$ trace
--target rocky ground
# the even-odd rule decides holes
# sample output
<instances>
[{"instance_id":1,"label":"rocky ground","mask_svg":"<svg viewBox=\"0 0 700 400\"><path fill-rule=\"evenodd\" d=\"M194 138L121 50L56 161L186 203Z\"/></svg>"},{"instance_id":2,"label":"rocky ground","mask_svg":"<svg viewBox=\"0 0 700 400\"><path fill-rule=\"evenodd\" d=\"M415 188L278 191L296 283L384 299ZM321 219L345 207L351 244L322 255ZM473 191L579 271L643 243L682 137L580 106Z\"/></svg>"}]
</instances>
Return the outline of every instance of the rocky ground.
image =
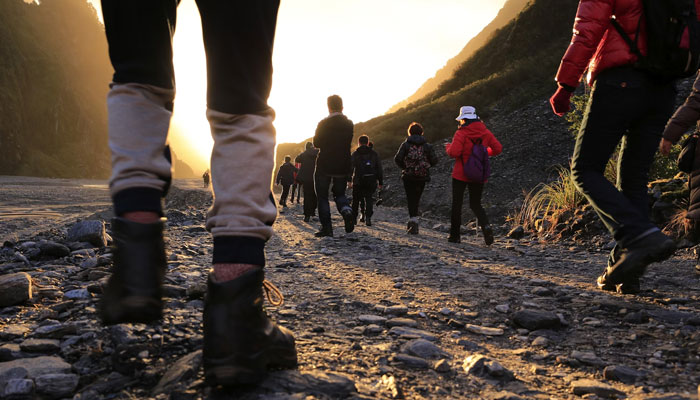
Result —
<instances>
[{"instance_id":1,"label":"rocky ground","mask_svg":"<svg viewBox=\"0 0 700 400\"><path fill-rule=\"evenodd\" d=\"M405 235L405 210L379 206L372 227L359 226L351 235L342 232L340 220L335 216L336 238L314 239L317 222L303 223L297 204L281 214L268 247L267 277L284 291L285 305L267 309L273 317L296 333L300 365L298 370L275 372L258 387L226 391L206 388L201 369L201 316L206 276L211 256L211 240L204 228L204 213L209 195L193 182L181 183L169 200L167 302L163 324L101 326L94 313L112 261L101 223L84 222L76 229L77 217L108 221L108 209L92 209L92 203L108 201L103 187L84 188L80 182L53 186L44 203L61 203L81 186L85 191L70 213L60 213L61 219L47 220L31 233L21 230L34 219L28 206L26 215L9 217L7 199L27 205L45 190L3 180L0 239L6 240L0 256L0 346L0 398L157 399L461 398L512 399L624 398L637 399L696 399L700 377L700 274L695 273L692 249L680 250L674 258L651 268L643 281L643 292L636 296L599 292L592 284L606 260L605 246L588 242L546 245L534 238L508 239L502 226L493 247L485 247L482 237L466 227L462 245L447 244L444 222L423 218L420 236Z\"/></svg>"}]
</instances>

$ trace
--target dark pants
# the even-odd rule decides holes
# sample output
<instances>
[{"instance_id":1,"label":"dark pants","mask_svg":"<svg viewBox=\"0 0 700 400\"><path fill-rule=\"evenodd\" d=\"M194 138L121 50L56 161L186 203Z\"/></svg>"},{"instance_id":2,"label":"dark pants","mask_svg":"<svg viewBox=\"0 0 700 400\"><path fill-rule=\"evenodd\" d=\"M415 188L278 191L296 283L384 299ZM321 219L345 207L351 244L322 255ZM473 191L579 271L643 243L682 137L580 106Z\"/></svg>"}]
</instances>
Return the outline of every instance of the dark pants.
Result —
<instances>
[{"instance_id":1,"label":"dark pants","mask_svg":"<svg viewBox=\"0 0 700 400\"><path fill-rule=\"evenodd\" d=\"M358 209L360 206L362 201L364 201L365 205L362 210L366 217L371 217L373 214L373 210L374 200L373 196L376 190L376 183L373 185L360 185L362 184L353 185L353 195L352 208L353 214L356 218L358 215Z\"/></svg>"},{"instance_id":2,"label":"dark pants","mask_svg":"<svg viewBox=\"0 0 700 400\"><path fill-rule=\"evenodd\" d=\"M284 206L286 206L287 197L288 197L290 190L290 188L291 184L282 184L283 188L283 189L280 200L280 204L281 204Z\"/></svg>"},{"instance_id":3,"label":"dark pants","mask_svg":"<svg viewBox=\"0 0 700 400\"><path fill-rule=\"evenodd\" d=\"M351 211L348 200L345 194L347 179L346 177L332 177L321 172L317 169L315 173L315 186L318 204L319 219L323 227L331 227L331 220L329 198L329 190L332 191L337 209L341 213L345 210Z\"/></svg>"},{"instance_id":4,"label":"dark pants","mask_svg":"<svg viewBox=\"0 0 700 400\"><path fill-rule=\"evenodd\" d=\"M489 224L487 215L481 203L484 187L484 183L470 183L452 178L452 194L451 223L450 236L456 237L460 237L460 229L462 222L462 211L464 195L465 191L468 187L470 209L473 211L477 218L479 226L483 227Z\"/></svg>"},{"instance_id":5,"label":"dark pants","mask_svg":"<svg viewBox=\"0 0 700 400\"><path fill-rule=\"evenodd\" d=\"M424 190L426 182L418 180L410 180L404 179L403 182L407 198L407 200L409 215L411 218L419 216L419 211L418 211L420 199Z\"/></svg>"},{"instance_id":6,"label":"dark pants","mask_svg":"<svg viewBox=\"0 0 700 400\"><path fill-rule=\"evenodd\" d=\"M207 94L208 108L230 114L245 114L256 113L268 109L267 101L271 87L272 64L271 59L279 0L238 1L196 0L202 23L202 31L207 60ZM115 70L113 81L117 83L142 83L170 89L176 87L172 62L172 37L175 31L177 0L102 0L102 8L109 47L109 55Z\"/></svg>"},{"instance_id":7,"label":"dark pants","mask_svg":"<svg viewBox=\"0 0 700 400\"><path fill-rule=\"evenodd\" d=\"M674 83L661 83L651 80L646 73L627 67L604 71L598 77L593 87L576 142L572 162L572 177L577 187L586 197L617 242L624 248L632 239L655 227L650 220L647 194L648 174L660 141L665 124L673 112L676 93ZM622 145L617 167L617 187L605 178L604 173L608 161L622 139Z\"/></svg>"},{"instance_id":8,"label":"dark pants","mask_svg":"<svg viewBox=\"0 0 700 400\"><path fill-rule=\"evenodd\" d=\"M308 217L315 215L315 211L317 206L317 197L315 191L315 185L312 179L311 181L307 182L305 180L302 186L304 193L304 201L303 205L304 211L304 215Z\"/></svg>"},{"instance_id":9,"label":"dark pants","mask_svg":"<svg viewBox=\"0 0 700 400\"><path fill-rule=\"evenodd\" d=\"M207 106L212 110L235 115L269 112L267 101L271 89L272 67L272 54L279 0L234 1L196 0L201 19L203 38L207 61ZM138 83L169 89L175 89L175 80L172 62L172 40L175 29L178 0L101 0L110 59L115 71L112 82L121 84ZM233 236L219 236L214 239L214 263L244 263L264 265L264 240L255 237ZM132 188L120 192L113 198L115 208L121 214L131 211L155 210L161 212L161 192L148 188ZM162 105L164 109L173 111L172 101Z\"/></svg>"},{"instance_id":10,"label":"dark pants","mask_svg":"<svg viewBox=\"0 0 700 400\"><path fill-rule=\"evenodd\" d=\"M292 204L294 202L295 194L296 192L297 203L299 203L301 199L302 189L302 184L297 182L292 185L291 192L291 200Z\"/></svg>"}]
</instances>

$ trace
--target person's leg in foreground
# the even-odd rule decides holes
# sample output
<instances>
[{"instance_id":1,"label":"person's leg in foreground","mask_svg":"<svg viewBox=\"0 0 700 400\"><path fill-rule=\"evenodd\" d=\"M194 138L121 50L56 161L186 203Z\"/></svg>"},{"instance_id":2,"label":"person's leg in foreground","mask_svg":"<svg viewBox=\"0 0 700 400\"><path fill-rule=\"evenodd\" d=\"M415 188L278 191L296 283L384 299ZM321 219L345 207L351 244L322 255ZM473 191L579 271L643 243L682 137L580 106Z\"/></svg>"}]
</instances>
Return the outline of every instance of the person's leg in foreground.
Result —
<instances>
[{"instance_id":1,"label":"person's leg in foreground","mask_svg":"<svg viewBox=\"0 0 700 400\"><path fill-rule=\"evenodd\" d=\"M314 234L318 237L333 236L333 232L330 213L329 192L332 178L317 170L314 176L319 219L321 224L321 229Z\"/></svg>"},{"instance_id":2,"label":"person's leg in foreground","mask_svg":"<svg viewBox=\"0 0 700 400\"><path fill-rule=\"evenodd\" d=\"M214 236L213 272L210 276L204 314L204 359L205 379L209 385L235 385L257 382L270 367L295 367L296 353L292 333L274 324L263 311L264 247L276 215L271 189L274 143L273 113L266 104L270 84L272 43L278 6L277 1L261 1L240 6L234 3L197 0L202 18L209 79L207 116L210 122L215 143L212 155L212 181L215 199L207 220L207 228ZM113 156L113 174L111 185L116 214L114 273L103 296L100 311L104 323L135 322L160 318L160 290L165 263L162 235L160 199L171 168L161 160L170 117L169 109L174 94L170 48L177 4L175 0L147 2L104 0L105 23L115 74L114 84L108 98L110 121L110 146ZM254 166L245 180L229 175L232 160ZM153 47L143 44L158 37L159 57L153 56ZM166 80L152 79L153 71L166 70Z\"/></svg>"},{"instance_id":3,"label":"person's leg in foreground","mask_svg":"<svg viewBox=\"0 0 700 400\"><path fill-rule=\"evenodd\" d=\"M364 186L362 192L362 199L364 200L365 208L363 213L365 217L365 221L366 226L372 226L372 221L371 219L373 215L374 199L374 194L376 190L376 184L372 185Z\"/></svg>"},{"instance_id":4,"label":"person's leg in foreground","mask_svg":"<svg viewBox=\"0 0 700 400\"><path fill-rule=\"evenodd\" d=\"M598 286L605 290L616 290L629 293L638 291L640 279L649 263L664 260L672 255L675 249L673 241L662 233L650 220L644 206L649 169L665 123L672 113L674 90L672 85L651 82L643 73L626 70L611 70L601 73L594 86L577 139L572 162L572 176L576 185L587 198L616 241L619 247L617 258L598 279ZM619 166L619 190L604 177L605 166L623 135L625 139ZM621 86L622 76L626 84Z\"/></svg>"},{"instance_id":5,"label":"person's leg in foreground","mask_svg":"<svg viewBox=\"0 0 700 400\"><path fill-rule=\"evenodd\" d=\"M287 201L286 203L290 190L290 186L292 185L287 184L283 184L283 190L280 199L280 203L283 207L287 208ZM292 201L293 203L293 199L292 197Z\"/></svg>"},{"instance_id":6,"label":"person's leg in foreground","mask_svg":"<svg viewBox=\"0 0 700 400\"><path fill-rule=\"evenodd\" d=\"M493 230L489 223L487 215L481 203L485 184L481 183L468 183L467 185L469 193L469 201L471 210L473 211L477 218L478 224L482 230L484 237L485 245L491 245L494 241Z\"/></svg>"},{"instance_id":7,"label":"person's leg in foreground","mask_svg":"<svg viewBox=\"0 0 700 400\"><path fill-rule=\"evenodd\" d=\"M460 243L461 239L462 210L464 194L467 187L467 183L453 178L452 181L452 194L451 217L450 233L448 239L449 242L454 243Z\"/></svg>"},{"instance_id":8,"label":"person's leg in foreground","mask_svg":"<svg viewBox=\"0 0 700 400\"><path fill-rule=\"evenodd\" d=\"M406 194L409 214L409 219L407 225L407 232L410 234L419 234L419 205L421 196L425 186L425 182L423 181L404 179L403 181Z\"/></svg>"},{"instance_id":9,"label":"person's leg in foreground","mask_svg":"<svg viewBox=\"0 0 700 400\"><path fill-rule=\"evenodd\" d=\"M354 230L355 220L352 209L345 194L347 186L347 181L346 177L333 177L331 189L334 197L334 201L337 209L343 218L344 222L344 227L347 234Z\"/></svg>"}]
</instances>

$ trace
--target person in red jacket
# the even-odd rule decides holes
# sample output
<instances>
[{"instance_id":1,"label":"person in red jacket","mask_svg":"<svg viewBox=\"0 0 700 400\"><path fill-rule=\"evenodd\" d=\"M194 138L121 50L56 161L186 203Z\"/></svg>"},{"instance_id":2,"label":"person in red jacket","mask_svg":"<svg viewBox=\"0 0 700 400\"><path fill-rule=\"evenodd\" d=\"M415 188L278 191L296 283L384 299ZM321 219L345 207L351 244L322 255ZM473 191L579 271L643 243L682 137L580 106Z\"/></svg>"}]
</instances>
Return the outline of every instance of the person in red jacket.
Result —
<instances>
[{"instance_id":1,"label":"person in red jacket","mask_svg":"<svg viewBox=\"0 0 700 400\"><path fill-rule=\"evenodd\" d=\"M573 37L562 59L556 78L559 87L550 100L554 113L560 117L570 110L570 97L587 69L587 82L593 86L576 142L572 162L572 177L577 187L586 197L617 242L608 261L608 266L597 280L598 287L604 290L616 290L623 293L635 293L639 291L639 280L648 264L668 259L675 250L674 242L660 231L649 219L647 192L648 174L666 122L673 112L675 93L674 82L657 78L634 66L638 58L613 24L613 18L637 45L642 55L647 54L646 24L641 0L580 0L573 28ZM604 177L605 167L621 140L622 144L618 166L617 187Z\"/></svg>"},{"instance_id":2,"label":"person in red jacket","mask_svg":"<svg viewBox=\"0 0 700 400\"><path fill-rule=\"evenodd\" d=\"M450 157L455 158L455 162L452 175L452 192L451 227L448 242L459 243L461 235L460 229L462 222L462 208L465 189L469 188L469 199L470 207L475 214L487 245L491 245L494 240L492 228L489 224L487 215L481 203L485 182L475 182L470 180L463 171L464 165L471 155L474 144L479 142L485 146L489 156L496 156L502 152L502 146L477 115L474 106L465 106L460 108L460 114L456 119L459 123L459 127L455 133L452 142L446 144L446 152Z\"/></svg>"}]
</instances>

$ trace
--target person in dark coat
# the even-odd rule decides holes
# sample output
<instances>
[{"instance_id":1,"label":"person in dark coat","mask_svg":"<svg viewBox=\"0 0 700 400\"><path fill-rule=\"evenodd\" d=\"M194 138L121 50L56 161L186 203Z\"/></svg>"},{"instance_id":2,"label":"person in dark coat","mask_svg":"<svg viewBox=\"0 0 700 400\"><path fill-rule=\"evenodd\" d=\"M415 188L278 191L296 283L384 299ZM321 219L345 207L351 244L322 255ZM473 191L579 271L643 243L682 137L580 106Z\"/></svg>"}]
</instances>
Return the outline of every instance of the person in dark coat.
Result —
<instances>
[{"instance_id":1,"label":"person in dark coat","mask_svg":"<svg viewBox=\"0 0 700 400\"><path fill-rule=\"evenodd\" d=\"M426 184L430 179L429 168L437 164L438 160L433 148L426 140L423 135L424 130L421 124L414 122L408 126L408 138L401 145L394 158L396 165L402 169L401 178L403 182L407 198L409 217L407 225L407 232L410 234L419 234L419 203Z\"/></svg>"},{"instance_id":2,"label":"person in dark coat","mask_svg":"<svg viewBox=\"0 0 700 400\"><path fill-rule=\"evenodd\" d=\"M369 147L369 137L365 135L361 135L358 140L359 146L356 151L352 154L353 178L351 184L353 191L352 209L355 220L358 215L358 210L361 200L365 202L364 221L367 226L372 226L371 219L373 212L374 199L373 196L378 187L381 190L383 183L383 173L380 159L377 153Z\"/></svg>"},{"instance_id":3,"label":"person in dark coat","mask_svg":"<svg viewBox=\"0 0 700 400\"><path fill-rule=\"evenodd\" d=\"M298 171L296 167L291 164L291 156L285 156L285 160L284 164L280 167L276 179L276 183L283 186L283 191L280 199L280 203L283 207L287 207L286 201L289 193L290 187L294 182L294 175Z\"/></svg>"},{"instance_id":4,"label":"person in dark coat","mask_svg":"<svg viewBox=\"0 0 700 400\"><path fill-rule=\"evenodd\" d=\"M304 194L304 201L303 205L304 213L304 221L309 222L311 217L315 215L315 210L317 206L317 199L315 191L314 176L316 160L319 152L319 150L314 147L312 142L307 142L305 151L300 154L295 158L295 162L300 164L299 173L298 171L297 179L301 182Z\"/></svg>"},{"instance_id":5,"label":"person in dark coat","mask_svg":"<svg viewBox=\"0 0 700 400\"><path fill-rule=\"evenodd\" d=\"M319 217L321 224L321 229L316 233L316 237L333 236L330 213L329 190L332 190L337 209L344 218L345 230L348 234L354 230L354 219L351 208L345 193L347 183L352 171L352 167L350 149L353 135L354 125L342 112L343 108L341 96L333 95L328 98L327 103L329 111L329 116L320 121L317 127L313 141L314 146L320 150L316 163L315 180Z\"/></svg>"},{"instance_id":6,"label":"person in dark coat","mask_svg":"<svg viewBox=\"0 0 700 400\"><path fill-rule=\"evenodd\" d=\"M298 176L298 172L294 174L294 182L291 189L291 203L294 203L295 195L296 193L297 204L299 204L301 200L302 188L303 184L299 181ZM296 162L295 161L295 166L297 170L300 168L300 164Z\"/></svg>"},{"instance_id":7,"label":"person in dark coat","mask_svg":"<svg viewBox=\"0 0 700 400\"><path fill-rule=\"evenodd\" d=\"M678 108L673 116L666 125L660 145L660 152L668 157L672 145L679 142L682 136L692 127L696 125L700 128L700 76L699 74L693 85L693 89L682 106ZM686 217L691 223L693 233L696 238L700 237L700 146L696 146L696 150L693 164L693 168L689 176L690 201ZM700 273L700 257L696 263L696 268Z\"/></svg>"}]
</instances>

